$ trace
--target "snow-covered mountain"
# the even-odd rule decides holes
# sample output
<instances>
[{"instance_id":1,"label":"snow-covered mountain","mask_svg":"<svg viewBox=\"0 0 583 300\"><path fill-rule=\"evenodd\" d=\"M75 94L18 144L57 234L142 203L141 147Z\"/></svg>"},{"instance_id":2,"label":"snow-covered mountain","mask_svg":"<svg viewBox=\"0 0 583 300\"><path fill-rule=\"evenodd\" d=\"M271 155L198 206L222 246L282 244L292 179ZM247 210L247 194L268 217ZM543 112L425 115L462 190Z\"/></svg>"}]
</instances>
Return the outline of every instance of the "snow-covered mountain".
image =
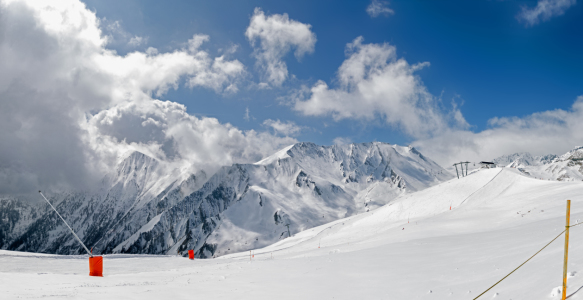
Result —
<instances>
[{"instance_id":1,"label":"snow-covered mountain","mask_svg":"<svg viewBox=\"0 0 583 300\"><path fill-rule=\"evenodd\" d=\"M498 165L507 167L511 167L518 168L516 167L537 166L547 164L553 161L557 156L553 154L546 155L542 156L533 156L527 152L522 152L509 155L505 155L497 158L492 161Z\"/></svg>"},{"instance_id":2,"label":"snow-covered mountain","mask_svg":"<svg viewBox=\"0 0 583 300\"><path fill-rule=\"evenodd\" d=\"M96 253L111 253L186 254L187 249L195 249L197 257L209 257L266 246L297 232L381 206L404 193L421 190L452 178L451 174L413 148L374 142L339 146L320 146L310 143L299 143L286 148L254 164L236 164L222 168L209 178L204 172L192 174L169 168L161 162L138 152L134 152L121 162L115 171L105 177L98 191L63 193L49 197L87 246L95 248ZM68 254L80 253L81 250L55 214L43 207L43 214L33 221L19 234L11 234L1 248L13 250Z\"/></svg>"},{"instance_id":3,"label":"snow-covered mountain","mask_svg":"<svg viewBox=\"0 0 583 300\"><path fill-rule=\"evenodd\" d=\"M412 148L394 146L382 143L359 144L325 147L309 143L300 143L289 147L255 164L238 164L221 169L200 189L173 206L162 201L160 205L167 209L114 249L113 252L147 253L182 253L188 249L195 249L198 257L207 257L262 247L300 231L367 210L369 205L375 207L385 204L406 191L417 191L451 178L442 168ZM383 192L376 194L369 192L376 189Z\"/></svg>"},{"instance_id":4,"label":"snow-covered mountain","mask_svg":"<svg viewBox=\"0 0 583 300\"><path fill-rule=\"evenodd\" d=\"M206 179L205 173L197 174L202 180L194 180L197 176L182 173L178 170L169 170L157 160L139 152L134 152L122 160L114 171L104 177L100 186L93 191L75 192L62 192L57 194L49 195L49 199L87 245L103 246L101 238L116 232L110 230L115 228L124 232L134 231L156 214L152 209L144 214L144 207L155 205L156 200L171 192L182 191L184 196L202 185ZM70 232L58 217L44 202L36 207L37 214L33 221L23 230L22 234L11 234L10 239L5 240L3 248L21 251L67 254L80 253L82 250L74 239L70 239ZM22 214L21 217L30 219L29 214ZM190 188L184 188L190 184Z\"/></svg>"},{"instance_id":5,"label":"snow-covered mountain","mask_svg":"<svg viewBox=\"0 0 583 300\"><path fill-rule=\"evenodd\" d=\"M560 156L552 154L541 156L533 156L527 152L517 153L510 155L502 156L494 160L495 163L502 166L518 169L525 174L535 178L548 180L571 181L579 181L583 180L583 147L578 147Z\"/></svg>"}]
</instances>

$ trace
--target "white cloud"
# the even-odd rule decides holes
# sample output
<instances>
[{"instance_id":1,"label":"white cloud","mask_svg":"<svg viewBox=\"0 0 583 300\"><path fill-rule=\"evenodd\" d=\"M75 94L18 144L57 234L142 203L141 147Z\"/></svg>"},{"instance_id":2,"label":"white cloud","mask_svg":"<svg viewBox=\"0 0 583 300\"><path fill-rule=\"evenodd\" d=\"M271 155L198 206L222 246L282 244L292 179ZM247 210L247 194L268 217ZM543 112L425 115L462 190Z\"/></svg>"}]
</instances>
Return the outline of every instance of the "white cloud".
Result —
<instances>
[{"instance_id":1,"label":"white cloud","mask_svg":"<svg viewBox=\"0 0 583 300\"><path fill-rule=\"evenodd\" d=\"M111 158L130 149L139 150L154 156L164 161L169 161L194 171L202 169L212 172L219 166L256 161L275 152L284 146L297 141L295 139L278 137L265 133L260 133L252 130L244 132L229 124L222 124L215 118L197 118L187 113L184 105L169 101L150 100L142 102L129 102L98 113L89 120L87 125L95 133L91 135L95 140L91 144L98 153L109 153Z\"/></svg>"},{"instance_id":2,"label":"white cloud","mask_svg":"<svg viewBox=\"0 0 583 300\"><path fill-rule=\"evenodd\" d=\"M563 15L567 9L576 4L576 0L539 0L535 8L529 8L524 6L521 11L517 16L518 20L525 22L527 26L533 26L537 24L542 21L546 21L553 17Z\"/></svg>"},{"instance_id":3,"label":"white cloud","mask_svg":"<svg viewBox=\"0 0 583 300\"><path fill-rule=\"evenodd\" d=\"M246 121L250 121L252 117L251 117L249 108L247 107L246 107L244 116L244 120Z\"/></svg>"},{"instance_id":4,"label":"white cloud","mask_svg":"<svg viewBox=\"0 0 583 300\"><path fill-rule=\"evenodd\" d=\"M103 18L97 21L101 24L102 35L105 36L108 45L122 46L126 45L132 48L147 44L149 37L144 37L130 34L130 33L123 29L121 22L119 20L111 21L105 18Z\"/></svg>"},{"instance_id":5,"label":"white cloud","mask_svg":"<svg viewBox=\"0 0 583 300\"><path fill-rule=\"evenodd\" d=\"M188 50L192 53L197 53L202 44L209 41L210 39L211 38L207 35L201 34L195 34L192 39L188 39Z\"/></svg>"},{"instance_id":6,"label":"white cloud","mask_svg":"<svg viewBox=\"0 0 583 300\"><path fill-rule=\"evenodd\" d=\"M292 96L294 109L308 116L320 116L331 115L335 120L348 119L362 119L369 120L379 117L383 118L387 123L403 131L410 136L417 138L429 137L452 126L464 128L469 126L455 107L449 112L444 112L439 106L439 101L428 92L418 76L414 72L430 64L426 63L410 65L403 59L397 59L395 47L388 44L362 44L363 38L359 37L347 45L347 58L340 67L337 75L339 84L338 88L331 88L323 81L319 81L309 89L305 87Z\"/></svg>"},{"instance_id":7,"label":"white cloud","mask_svg":"<svg viewBox=\"0 0 583 300\"><path fill-rule=\"evenodd\" d=\"M217 92L223 91L229 93L234 93L238 91L238 88L236 83L239 78L245 74L244 65L237 60L231 61L225 60L225 56L221 56L215 58L212 62L205 66L208 71L206 72L200 72L189 79L188 86L192 87L199 86L212 88Z\"/></svg>"},{"instance_id":8,"label":"white cloud","mask_svg":"<svg viewBox=\"0 0 583 300\"><path fill-rule=\"evenodd\" d=\"M222 49L220 50L225 52L223 53L229 54L233 54L237 52L239 48L239 46L238 44L234 44L225 49Z\"/></svg>"},{"instance_id":9,"label":"white cloud","mask_svg":"<svg viewBox=\"0 0 583 300\"><path fill-rule=\"evenodd\" d=\"M263 122L263 125L272 128L276 134L280 134L286 136L292 136L296 135L300 133L302 129L301 127L297 125L292 121L283 122L279 120L274 120L268 119Z\"/></svg>"},{"instance_id":10,"label":"white cloud","mask_svg":"<svg viewBox=\"0 0 583 300\"><path fill-rule=\"evenodd\" d=\"M213 58L205 51L199 49L202 43L210 38L205 35L194 35L188 44L188 50L182 49L167 53L159 53L153 48L148 48L147 53L135 51L122 57L111 51L106 51L102 54L93 56L93 59L102 70L106 72L108 76L115 78L121 89L141 90L147 93L156 92L156 96L161 96L171 88L178 89L179 79L183 76L189 76L187 86L192 87L198 86L212 89L218 92L231 92L237 90L236 82L244 73L244 66L237 60L227 61L224 56Z\"/></svg>"},{"instance_id":11,"label":"white cloud","mask_svg":"<svg viewBox=\"0 0 583 300\"><path fill-rule=\"evenodd\" d=\"M450 165L454 162L469 160L470 161L490 160L499 156L519 152L529 152L535 155L552 154L562 154L578 146L583 145L583 96L579 96L572 106L570 110L563 110L559 109L535 113L522 118L515 117L509 118L492 118L489 122L490 128L476 133L470 131L456 130L448 130L429 139L420 140L413 143L422 152L444 166Z\"/></svg>"},{"instance_id":12,"label":"white cloud","mask_svg":"<svg viewBox=\"0 0 583 300\"><path fill-rule=\"evenodd\" d=\"M234 162L253 162L296 140L253 131L242 131L229 124L222 124L212 118L197 118L186 113L185 106L172 102L155 100L153 96L162 96L169 88L177 88L183 78L188 86L209 88L221 93L237 90L236 82L244 73L243 65L238 60L228 60L225 56L215 57L200 49L202 43L208 40L208 36L196 35L188 42L188 48L160 54L155 48L149 48L146 53L137 51L121 56L106 47L109 39L103 32L98 19L82 2L75 0L47 1L18 1L0 0L0 104L0 194L16 193L48 188L82 188L101 177L103 171L109 170L121 154L132 149L142 150L157 157L179 165L210 168Z\"/></svg>"},{"instance_id":13,"label":"white cloud","mask_svg":"<svg viewBox=\"0 0 583 300\"><path fill-rule=\"evenodd\" d=\"M257 66L266 74L262 79L275 86L279 86L285 81L288 76L287 64L281 59L295 47L294 55L298 60L307 53L313 53L316 40L316 35L310 30L311 25L298 22L294 20L290 20L288 14L274 14L270 16L266 16L260 8L256 8L250 22L245 34L250 43L254 48L254 55L257 60Z\"/></svg>"},{"instance_id":14,"label":"white cloud","mask_svg":"<svg viewBox=\"0 0 583 300\"><path fill-rule=\"evenodd\" d=\"M368 6L366 9L366 11L370 16L374 18L382 15L386 16L395 14L394 10L390 9L388 6L389 3L385 1L373 0L372 1Z\"/></svg>"},{"instance_id":15,"label":"white cloud","mask_svg":"<svg viewBox=\"0 0 583 300\"><path fill-rule=\"evenodd\" d=\"M144 44L147 44L149 38L147 37L135 36L131 38L130 39L128 43L129 46L136 47L140 46Z\"/></svg>"},{"instance_id":16,"label":"white cloud","mask_svg":"<svg viewBox=\"0 0 583 300\"><path fill-rule=\"evenodd\" d=\"M351 144L352 142L353 141L349 138L345 137L338 137L334 139L333 142L334 145L342 145Z\"/></svg>"},{"instance_id":17,"label":"white cloud","mask_svg":"<svg viewBox=\"0 0 583 300\"><path fill-rule=\"evenodd\" d=\"M154 56L158 54L159 53L157 49L157 48L152 47L148 47L145 52L146 54L150 56Z\"/></svg>"}]
</instances>

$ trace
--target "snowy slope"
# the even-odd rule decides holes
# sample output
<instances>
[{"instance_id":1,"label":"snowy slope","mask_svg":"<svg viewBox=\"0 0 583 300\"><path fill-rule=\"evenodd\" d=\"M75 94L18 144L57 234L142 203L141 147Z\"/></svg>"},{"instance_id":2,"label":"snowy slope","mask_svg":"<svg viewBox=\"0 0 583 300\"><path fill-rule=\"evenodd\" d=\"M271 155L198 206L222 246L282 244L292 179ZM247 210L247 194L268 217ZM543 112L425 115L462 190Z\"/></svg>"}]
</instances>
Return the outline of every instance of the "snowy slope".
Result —
<instances>
[{"instance_id":1,"label":"snowy slope","mask_svg":"<svg viewBox=\"0 0 583 300\"><path fill-rule=\"evenodd\" d=\"M193 296L216 299L272 299L275 295L282 299L472 299L507 274L542 247L564 229L565 199L572 199L572 223L583 220L583 183L534 180L509 167L479 171L461 179L454 179L413 194L404 195L376 210L342 219L298 233L271 246L253 251L253 258L246 252L223 256L217 259L192 261L178 256L105 255L104 278L87 277L87 259L81 256L59 256L0 251L0 280L3 284L6 297L99 299L108 298L140 299L183 298ZM560 299L557 289L561 284L563 249L563 241L561 237L546 249L480 299ZM570 247L568 293L571 299L581 299L583 252L583 227L572 227L570 237Z\"/></svg>"}]
</instances>

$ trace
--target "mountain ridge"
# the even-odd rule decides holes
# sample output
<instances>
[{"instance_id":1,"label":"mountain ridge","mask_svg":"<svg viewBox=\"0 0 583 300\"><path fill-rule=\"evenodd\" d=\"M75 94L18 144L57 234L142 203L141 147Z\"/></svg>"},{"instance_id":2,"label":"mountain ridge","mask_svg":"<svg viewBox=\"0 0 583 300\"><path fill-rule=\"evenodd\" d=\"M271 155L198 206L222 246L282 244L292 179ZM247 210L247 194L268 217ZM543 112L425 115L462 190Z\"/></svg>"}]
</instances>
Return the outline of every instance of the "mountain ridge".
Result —
<instances>
[{"instance_id":1,"label":"mountain ridge","mask_svg":"<svg viewBox=\"0 0 583 300\"><path fill-rule=\"evenodd\" d=\"M511 168L515 168L527 175L535 178L547 180L570 181L579 181L583 180L583 146L579 146L559 156L554 154L543 155L539 156L533 156L527 152L518 153L502 156L493 160L496 164Z\"/></svg>"},{"instance_id":2,"label":"mountain ridge","mask_svg":"<svg viewBox=\"0 0 583 300\"><path fill-rule=\"evenodd\" d=\"M99 253L111 253L186 254L186 250L194 248L197 257L209 257L266 246L288 236L288 230L293 233L382 206L403 193L418 191L454 177L412 147L405 147L377 142L336 146L321 146L311 143L295 143L255 163L222 166L216 173L209 176L203 171L193 174L170 168L158 160L139 152L133 152L120 162L116 170L106 176L97 192L69 192L50 196L52 202L58 203L57 208L85 243ZM45 210L21 235L13 237L6 249L49 253L72 254L81 253L64 226L51 212Z\"/></svg>"}]
</instances>

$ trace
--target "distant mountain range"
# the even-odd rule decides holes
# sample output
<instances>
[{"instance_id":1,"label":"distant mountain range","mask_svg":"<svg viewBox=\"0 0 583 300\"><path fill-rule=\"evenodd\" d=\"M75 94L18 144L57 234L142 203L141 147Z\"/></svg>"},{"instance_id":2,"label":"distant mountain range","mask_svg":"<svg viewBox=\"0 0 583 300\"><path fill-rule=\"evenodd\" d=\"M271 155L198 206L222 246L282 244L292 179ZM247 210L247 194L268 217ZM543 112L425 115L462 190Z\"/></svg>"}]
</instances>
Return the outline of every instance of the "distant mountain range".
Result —
<instances>
[{"instance_id":1,"label":"distant mountain range","mask_svg":"<svg viewBox=\"0 0 583 300\"><path fill-rule=\"evenodd\" d=\"M306 229L382 206L404 193L414 192L453 178L451 174L413 148L375 142L337 146L320 146L310 143L299 143L288 147L254 164L236 164L222 168L214 174L199 173L189 174L177 169L169 169L165 163L139 152L133 152L120 163L114 172L107 175L95 191L65 192L47 196L88 247L96 253L186 254L188 249L194 249L198 258L207 258L266 246ZM21 251L66 254L78 254L83 252L62 222L46 204L29 205L15 198L0 199L0 248Z\"/></svg>"},{"instance_id":2,"label":"distant mountain range","mask_svg":"<svg viewBox=\"0 0 583 300\"><path fill-rule=\"evenodd\" d=\"M551 154L542 156L532 156L529 152L516 153L511 155L501 156L493 161L498 165L517 169L525 174L539 179L565 181L579 181L583 180L583 147L578 147L560 156Z\"/></svg>"}]
</instances>

